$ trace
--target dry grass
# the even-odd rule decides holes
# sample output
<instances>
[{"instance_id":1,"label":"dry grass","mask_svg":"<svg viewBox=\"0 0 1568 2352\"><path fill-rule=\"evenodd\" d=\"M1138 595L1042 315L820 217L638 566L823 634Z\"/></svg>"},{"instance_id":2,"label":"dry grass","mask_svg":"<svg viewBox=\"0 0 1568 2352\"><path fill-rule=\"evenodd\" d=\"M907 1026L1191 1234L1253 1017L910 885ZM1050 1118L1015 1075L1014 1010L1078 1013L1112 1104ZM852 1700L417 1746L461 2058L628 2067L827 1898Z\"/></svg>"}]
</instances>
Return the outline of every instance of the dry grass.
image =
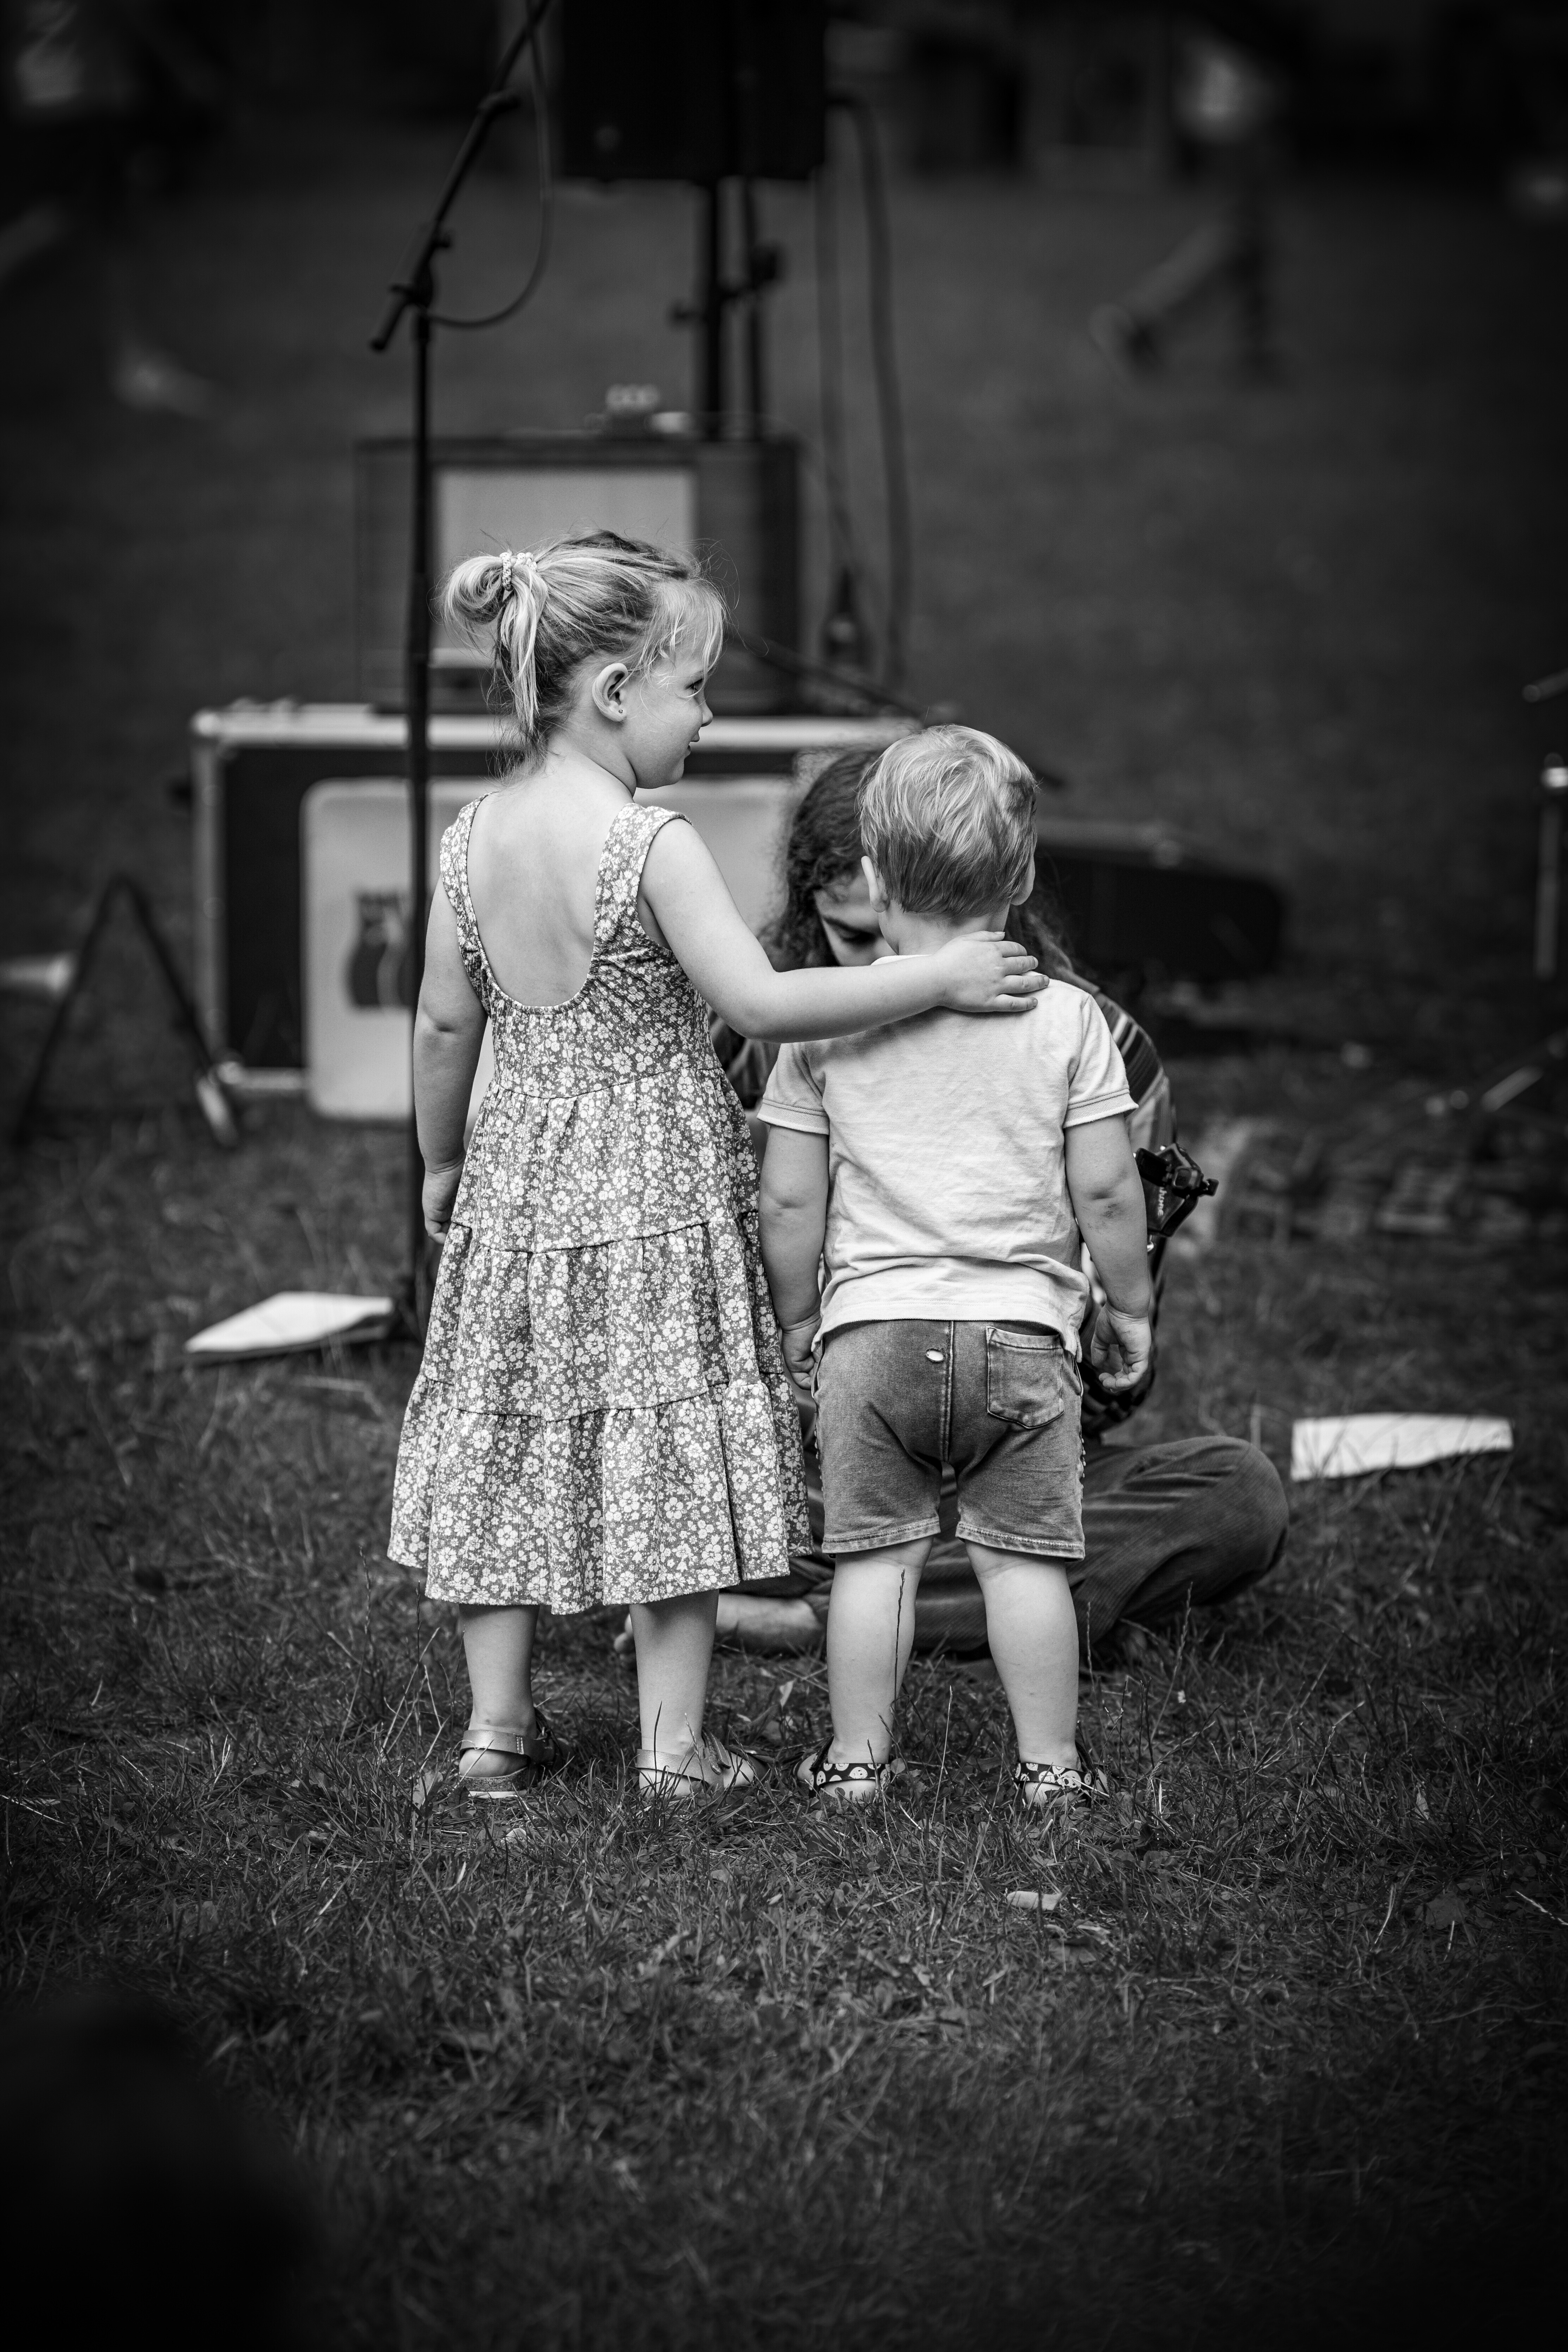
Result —
<instances>
[{"instance_id":1,"label":"dry grass","mask_svg":"<svg viewBox=\"0 0 1568 2352\"><path fill-rule=\"evenodd\" d=\"M1300 1497L1288 1565L1268 1588L1088 1692L1084 1723L1117 1796L1090 1831L1058 1839L1010 1812L1001 1696L986 1674L917 1662L903 1736L924 1785L871 1817L814 1817L783 1769L825 1715L820 1666L726 1656L714 1677L720 1724L782 1759L765 1790L735 1808L663 1817L627 1793L633 1694L604 1622L554 1623L544 1646L542 1694L574 1742L572 1769L524 1808L463 1808L443 1782L416 1805L421 1768L447 1761L466 1700L455 1628L382 1549L406 1351L194 1374L177 1350L193 1322L284 1280L364 1281L355 1244L395 1230L396 1145L275 1114L225 1163L169 1117L33 1153L26 1192L49 1203L9 1261L19 1324L7 1412L5 1969L18 1995L102 1975L153 1990L185 2021L220 2080L274 2116L319 2184L333 2246L328 2299L348 2342L504 2347L1011 2342L1201 2343L1365 2310L1364 2277L1399 2252L1534 2227L1562 2194L1563 1923L1562 1286L1510 1302L1497 1258L1237 1245L1176 1280L1162 1425L1246 1429L1255 1406L1278 1451L1291 1411L1343 1404L1479 1402L1517 1414L1518 1455ZM1187 1101L1315 1082L1286 1069L1184 1073ZM1060 1896L1054 1909L1010 1906L1017 1889Z\"/></svg>"}]
</instances>

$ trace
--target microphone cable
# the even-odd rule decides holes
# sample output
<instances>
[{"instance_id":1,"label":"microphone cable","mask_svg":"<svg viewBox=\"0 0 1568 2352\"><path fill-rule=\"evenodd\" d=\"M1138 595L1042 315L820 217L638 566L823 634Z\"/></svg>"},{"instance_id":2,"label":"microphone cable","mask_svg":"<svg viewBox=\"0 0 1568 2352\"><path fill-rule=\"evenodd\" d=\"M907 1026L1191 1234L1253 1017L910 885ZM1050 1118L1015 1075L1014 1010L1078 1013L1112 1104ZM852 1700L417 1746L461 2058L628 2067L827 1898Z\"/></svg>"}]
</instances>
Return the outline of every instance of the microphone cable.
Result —
<instances>
[{"instance_id":1,"label":"microphone cable","mask_svg":"<svg viewBox=\"0 0 1568 2352\"><path fill-rule=\"evenodd\" d=\"M816 177L814 194L819 407L823 457L822 473L828 537L831 617L847 602L846 618L857 622L864 583L848 483L849 463L847 437L838 222L837 179L829 150L824 167Z\"/></svg>"},{"instance_id":2,"label":"microphone cable","mask_svg":"<svg viewBox=\"0 0 1568 2352\"><path fill-rule=\"evenodd\" d=\"M510 302L489 312L472 316L431 312L433 322L458 331L477 331L502 323L518 314L532 298L546 272L552 243L554 194L550 141L548 99L539 31L553 0L526 0L527 19L504 53L492 87L492 97L504 91L525 46L529 48L532 108L536 142L539 223L534 259L521 290Z\"/></svg>"},{"instance_id":3,"label":"microphone cable","mask_svg":"<svg viewBox=\"0 0 1568 2352\"><path fill-rule=\"evenodd\" d=\"M887 184L876 121L868 102L858 95L846 101L857 133L868 251L868 311L883 470L888 563L885 669L892 686L901 687L905 668L912 593L912 541L908 464L893 314L893 264Z\"/></svg>"}]
</instances>

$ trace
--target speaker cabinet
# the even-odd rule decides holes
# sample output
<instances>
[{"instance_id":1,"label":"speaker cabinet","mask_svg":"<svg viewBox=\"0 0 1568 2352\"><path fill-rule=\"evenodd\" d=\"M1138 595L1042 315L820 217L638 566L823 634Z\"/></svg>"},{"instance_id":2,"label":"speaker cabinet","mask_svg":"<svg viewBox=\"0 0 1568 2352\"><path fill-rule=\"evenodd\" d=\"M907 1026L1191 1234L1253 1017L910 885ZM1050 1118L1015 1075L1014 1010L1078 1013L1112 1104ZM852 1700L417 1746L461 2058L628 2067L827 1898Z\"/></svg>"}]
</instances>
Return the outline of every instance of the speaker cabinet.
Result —
<instances>
[{"instance_id":1,"label":"speaker cabinet","mask_svg":"<svg viewBox=\"0 0 1568 2352\"><path fill-rule=\"evenodd\" d=\"M806 179L825 160L825 0L679 0L658 7L644 0L564 0L560 26L560 120L562 175L604 181L639 179L712 184L727 177Z\"/></svg>"},{"instance_id":2,"label":"speaker cabinet","mask_svg":"<svg viewBox=\"0 0 1568 2352\"><path fill-rule=\"evenodd\" d=\"M195 966L202 1022L216 1054L240 1089L300 1090L317 1007L307 1003L313 964L366 1035L376 1011L399 993L398 968L406 937L405 723L365 706L240 705L196 713L190 723L195 859ZM748 920L760 920L766 903L784 811L834 753L850 748L876 751L910 729L903 720L816 717L714 719L687 762L684 782L658 796L693 819L713 853ZM457 808L491 786L498 762L498 731L489 718L439 715L431 725L432 825L437 835ZM384 1054L368 1057L362 1096L350 1055L339 1066L322 1104L341 1113L351 1097L396 1117L398 1098L371 1077L368 1059L384 1073ZM315 907L306 882L313 840L317 853ZM355 843L371 844L356 887ZM366 793L363 817L353 805L356 788Z\"/></svg>"},{"instance_id":3,"label":"speaker cabinet","mask_svg":"<svg viewBox=\"0 0 1568 2352\"><path fill-rule=\"evenodd\" d=\"M433 573L437 581L463 557L503 548L536 548L552 539L605 528L702 554L728 599L736 632L794 652L799 638L798 449L793 439L716 440L647 433L621 435L582 432L437 441L433 450ZM411 500L411 451L407 440L373 440L356 447L356 633L359 692L374 708L397 710L404 703L404 646ZM791 676L731 641L709 686L715 715L752 715L788 710L796 699ZM433 707L479 715L484 710L484 660L438 633L433 650Z\"/></svg>"},{"instance_id":4,"label":"speaker cabinet","mask_svg":"<svg viewBox=\"0 0 1568 2352\"><path fill-rule=\"evenodd\" d=\"M1064 818L1047 808L1037 824L1038 889L1061 919L1074 956L1107 987L1138 987L1149 981L1192 980L1205 986L1252 980L1276 969L1282 945L1286 909L1282 893L1268 877L1237 867L1222 856L1156 823L1113 824Z\"/></svg>"}]
</instances>

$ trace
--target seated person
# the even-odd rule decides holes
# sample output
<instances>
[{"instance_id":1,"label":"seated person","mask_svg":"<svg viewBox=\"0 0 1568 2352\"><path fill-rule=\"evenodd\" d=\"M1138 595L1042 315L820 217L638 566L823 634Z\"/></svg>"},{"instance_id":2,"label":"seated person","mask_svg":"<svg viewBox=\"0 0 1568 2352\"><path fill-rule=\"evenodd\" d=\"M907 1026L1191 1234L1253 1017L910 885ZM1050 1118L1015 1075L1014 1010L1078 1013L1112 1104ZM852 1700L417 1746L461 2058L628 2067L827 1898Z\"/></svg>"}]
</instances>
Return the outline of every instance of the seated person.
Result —
<instances>
[{"instance_id":1,"label":"seated person","mask_svg":"<svg viewBox=\"0 0 1568 2352\"><path fill-rule=\"evenodd\" d=\"M1288 1512L1279 1476L1265 1454L1239 1439L1213 1433L1147 1444L1106 1439L1145 1402L1154 1382L1154 1362L1136 1389L1112 1397L1099 1382L1089 1360L1094 1308L1080 1337L1087 1366L1082 1401L1084 1559L1068 1566L1084 1664L1114 1663L1123 1628L1151 1628L1227 1599L1272 1570L1284 1549ZM868 961L889 953L861 867L858 788L878 754L853 751L828 764L799 803L784 850L785 904L763 940L778 968ZM790 1575L720 1596L719 1638L769 1652L816 1649L822 1641L835 1566L822 1548L822 1502L814 1441L815 1408L802 1399L813 1549L794 1559ZM1122 1008L1077 975L1054 928L1046 890L1038 880L1029 904L1012 912L1007 929L1037 956L1041 969L1092 993L1120 1053L1135 1108L1128 1124L1133 1147L1155 1147L1175 1137L1171 1087L1151 1039ZM957 1492L948 1480L939 1509L942 1531L921 1572L913 1621L916 1648L979 1655L985 1648L984 1601L965 1550L955 1539ZM754 1113L777 1052L714 1023L715 1047L743 1106ZM1151 1255L1156 1333L1163 1286L1163 1244Z\"/></svg>"},{"instance_id":2,"label":"seated person","mask_svg":"<svg viewBox=\"0 0 1568 2352\"><path fill-rule=\"evenodd\" d=\"M1103 1386L1115 1392L1138 1385L1152 1352L1146 1203L1126 1126L1133 1106L1105 1019L1087 992L1055 978L1024 1018L993 1038L942 1012L781 1050L759 1110L769 1131L761 1187L761 1246L787 1368L816 1402L826 1549L837 1559L826 1637L832 1735L799 1769L813 1794L835 1803L873 1801L899 1769L891 1746L896 1697L910 1652L920 1578L936 1536L944 1471L957 1480L958 1530L984 1596L987 1635L1017 1735L1015 1788L1026 1807L1083 1806L1097 1792L1076 1743L1079 1642L1068 1570L1082 1557L1079 1328L1091 1297L1082 1251L1090 1248L1106 1297L1092 1340ZM874 764L859 794L868 889L895 960L937 954L965 935L995 935L1035 883L1035 789L1026 766L993 736L947 725L898 740Z\"/></svg>"}]
</instances>

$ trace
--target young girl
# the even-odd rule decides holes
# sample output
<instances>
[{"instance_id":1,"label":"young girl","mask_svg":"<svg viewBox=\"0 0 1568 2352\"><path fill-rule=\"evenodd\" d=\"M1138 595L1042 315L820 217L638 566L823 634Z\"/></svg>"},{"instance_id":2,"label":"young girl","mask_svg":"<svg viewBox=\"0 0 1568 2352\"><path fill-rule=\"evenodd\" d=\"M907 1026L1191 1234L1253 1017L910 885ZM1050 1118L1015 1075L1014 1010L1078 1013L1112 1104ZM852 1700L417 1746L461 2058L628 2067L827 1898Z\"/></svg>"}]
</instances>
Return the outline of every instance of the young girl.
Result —
<instances>
[{"instance_id":1,"label":"young girl","mask_svg":"<svg viewBox=\"0 0 1568 2352\"><path fill-rule=\"evenodd\" d=\"M995 934L860 971L773 971L692 827L632 796L675 782L709 714L703 688L724 633L723 604L689 557L603 533L459 564L443 591L442 615L474 642L489 644L517 723L508 782L466 808L444 838L415 1033L415 1099L428 1231L446 1242L422 1367L408 1404L397 1468L391 1556L426 1570L429 1596L458 1602L474 1701L458 1773L474 1796L510 1796L531 1785L560 1752L531 1696L531 1661L538 1611L630 1603L637 1661L643 1788L680 1798L748 1782L755 1769L702 1729L718 1590L782 1570L805 1530L796 1413L759 1263L756 1172L743 1118L708 1041L708 1003L742 1034L786 1041L842 1034L942 1006L975 1013L1027 1013L1041 984L1026 952ZM464 1120L487 1015L497 1067L465 1155Z\"/></svg>"}]
</instances>

